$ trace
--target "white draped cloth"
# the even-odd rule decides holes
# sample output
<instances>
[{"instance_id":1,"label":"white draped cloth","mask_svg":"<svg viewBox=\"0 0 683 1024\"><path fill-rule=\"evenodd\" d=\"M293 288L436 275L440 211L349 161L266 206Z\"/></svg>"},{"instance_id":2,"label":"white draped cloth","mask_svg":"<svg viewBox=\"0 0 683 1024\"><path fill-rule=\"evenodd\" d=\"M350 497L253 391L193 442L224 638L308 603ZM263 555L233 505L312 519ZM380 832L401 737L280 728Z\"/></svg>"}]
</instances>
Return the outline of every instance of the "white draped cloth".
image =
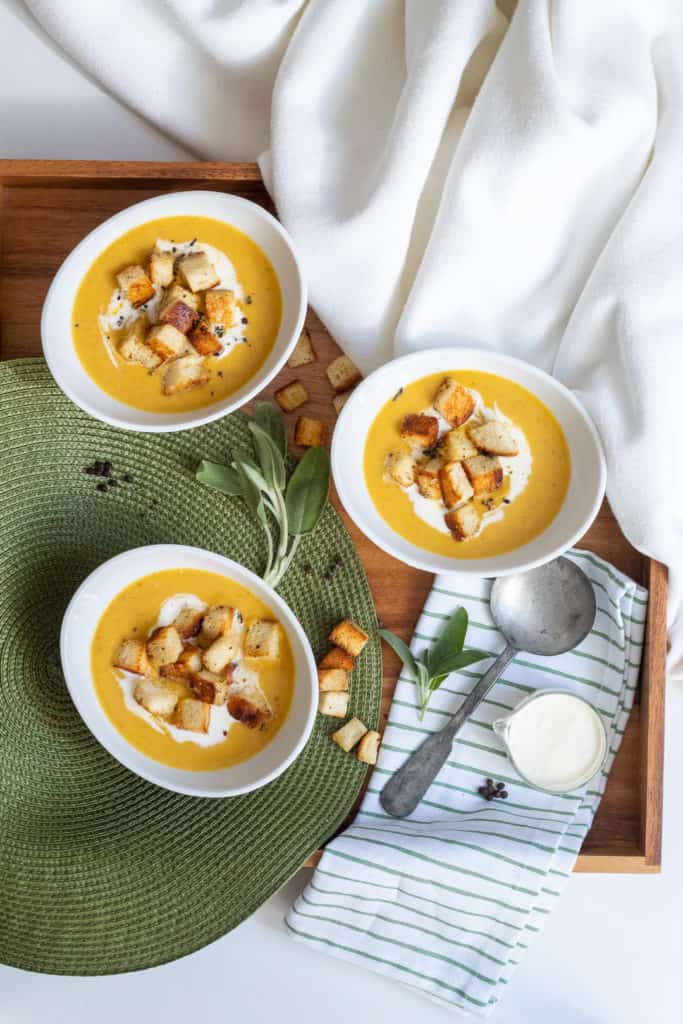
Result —
<instances>
[{"instance_id":1,"label":"white draped cloth","mask_svg":"<svg viewBox=\"0 0 683 1024\"><path fill-rule=\"evenodd\" d=\"M608 498L624 532L635 547L671 566L672 664L683 662L683 462L677 409L683 405L683 6L680 0L530 0L397 0L25 0L35 17L68 54L113 94L204 158L259 161L268 187L304 261L313 307L342 346L366 373L395 354L436 345L467 344L514 354L555 374L581 398L597 424L608 456Z\"/></svg>"}]
</instances>

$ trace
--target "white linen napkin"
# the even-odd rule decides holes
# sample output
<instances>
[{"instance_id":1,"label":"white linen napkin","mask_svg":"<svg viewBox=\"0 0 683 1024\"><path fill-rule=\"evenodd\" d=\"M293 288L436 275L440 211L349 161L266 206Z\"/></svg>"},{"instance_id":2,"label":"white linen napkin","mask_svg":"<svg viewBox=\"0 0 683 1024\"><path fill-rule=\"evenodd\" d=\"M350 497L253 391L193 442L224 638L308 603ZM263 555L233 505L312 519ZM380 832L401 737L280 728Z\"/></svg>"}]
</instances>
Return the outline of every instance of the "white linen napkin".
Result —
<instances>
[{"instance_id":1,"label":"white linen napkin","mask_svg":"<svg viewBox=\"0 0 683 1024\"><path fill-rule=\"evenodd\" d=\"M609 502L632 545L674 568L670 617L679 616L672 638L672 663L683 660L681 598L683 477L678 409L683 367L683 305L678 301L683 268L683 207L679 169L683 158L683 4L678 0L529 0L285 0L248 0L220 5L211 0L119 0L115 3L84 3L80 0L25 0L39 22L92 76L161 128L208 158L259 159L283 221L293 236L309 279L311 302L333 335L367 373L396 352L463 342L517 355L554 373L577 393L598 425L607 454Z\"/></svg>"},{"instance_id":2,"label":"white linen napkin","mask_svg":"<svg viewBox=\"0 0 683 1024\"><path fill-rule=\"evenodd\" d=\"M590 635L574 651L548 659L520 653L456 739L451 756L414 814L400 821L384 814L377 796L386 781L412 751L455 710L489 663L450 676L432 698L423 724L418 720L414 683L402 677L397 684L380 755L358 815L350 827L327 846L312 879L285 919L293 938L397 980L475 1016L487 1017L500 999L513 971L538 933L564 887L599 804L631 710L641 658L648 592L586 550L569 553L591 579L599 609ZM552 795L535 789L520 779L492 725L537 688L562 688L588 699L600 712L608 737L608 756L602 773L571 795ZM493 625L488 604L490 582L462 576L437 576L410 645L416 655L439 633L445 619L462 603L470 614L466 644L499 653L505 642ZM505 782L510 797L485 802L476 790L488 778Z\"/></svg>"}]
</instances>

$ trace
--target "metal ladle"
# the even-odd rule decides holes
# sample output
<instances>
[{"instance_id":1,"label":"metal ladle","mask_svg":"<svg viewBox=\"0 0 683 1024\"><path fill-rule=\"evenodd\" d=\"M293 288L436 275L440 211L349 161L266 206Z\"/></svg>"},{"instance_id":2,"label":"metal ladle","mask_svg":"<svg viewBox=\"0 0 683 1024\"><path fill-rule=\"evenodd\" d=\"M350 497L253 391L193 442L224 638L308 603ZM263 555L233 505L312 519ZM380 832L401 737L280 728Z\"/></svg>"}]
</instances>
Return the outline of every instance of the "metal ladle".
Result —
<instances>
[{"instance_id":1,"label":"metal ladle","mask_svg":"<svg viewBox=\"0 0 683 1024\"><path fill-rule=\"evenodd\" d=\"M388 815L404 818L415 810L446 761L457 733L483 700L515 655L523 651L542 656L557 655L575 648L591 630L596 616L596 603L593 588L586 574L567 558L560 557L534 570L497 579L491 587L490 608L494 623L506 639L505 647L444 728L428 737L392 776L380 793L380 803Z\"/></svg>"}]
</instances>

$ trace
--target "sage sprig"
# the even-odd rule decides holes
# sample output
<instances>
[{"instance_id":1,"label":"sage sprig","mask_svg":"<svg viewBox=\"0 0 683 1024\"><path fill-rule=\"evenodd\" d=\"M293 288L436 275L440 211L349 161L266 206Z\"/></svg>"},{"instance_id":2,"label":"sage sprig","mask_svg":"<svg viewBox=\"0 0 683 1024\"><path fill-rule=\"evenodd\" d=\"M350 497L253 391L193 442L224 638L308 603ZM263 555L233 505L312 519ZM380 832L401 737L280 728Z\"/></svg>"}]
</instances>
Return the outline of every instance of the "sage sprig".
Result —
<instances>
[{"instance_id":1,"label":"sage sprig","mask_svg":"<svg viewBox=\"0 0 683 1024\"><path fill-rule=\"evenodd\" d=\"M403 641L390 631L382 629L379 634L397 654L416 685L420 721L424 719L424 715L433 692L437 690L450 673L460 670L481 660L491 657L490 653L476 648L465 648L464 643L468 626L468 614L465 608L459 606L446 623L442 631L429 648L419 657L414 655Z\"/></svg>"},{"instance_id":2,"label":"sage sprig","mask_svg":"<svg viewBox=\"0 0 683 1024\"><path fill-rule=\"evenodd\" d=\"M287 481L286 455L287 451L284 421L279 409L270 403L256 403L253 417L248 418L254 455L233 449L231 463L227 465L202 460L195 475L198 481L227 495L241 497L260 525L266 538L267 562L262 579L271 586L276 586L289 568L303 536L313 531L326 504L330 483L330 467L329 454L325 449L313 447L307 450Z\"/></svg>"}]
</instances>

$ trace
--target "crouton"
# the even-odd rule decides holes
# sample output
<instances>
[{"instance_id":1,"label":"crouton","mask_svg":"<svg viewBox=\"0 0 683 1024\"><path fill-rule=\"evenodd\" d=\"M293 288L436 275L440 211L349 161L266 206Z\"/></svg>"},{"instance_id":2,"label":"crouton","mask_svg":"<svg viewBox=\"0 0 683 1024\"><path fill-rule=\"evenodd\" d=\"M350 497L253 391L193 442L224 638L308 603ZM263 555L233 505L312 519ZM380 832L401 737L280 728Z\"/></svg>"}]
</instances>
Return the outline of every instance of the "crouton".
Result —
<instances>
[{"instance_id":1,"label":"crouton","mask_svg":"<svg viewBox=\"0 0 683 1024\"><path fill-rule=\"evenodd\" d=\"M412 456L408 451L395 450L387 453L384 460L383 469L383 479L387 482L393 482L398 484L403 487L410 487L415 481L415 473L416 467Z\"/></svg>"},{"instance_id":2,"label":"crouton","mask_svg":"<svg viewBox=\"0 0 683 1024\"><path fill-rule=\"evenodd\" d=\"M446 377L440 386L434 400L434 406L453 427L461 426L471 415L475 407L475 399L469 390L450 377Z\"/></svg>"},{"instance_id":3,"label":"crouton","mask_svg":"<svg viewBox=\"0 0 683 1024\"><path fill-rule=\"evenodd\" d=\"M308 329L304 327L294 348L288 360L288 364L291 368L295 368L315 362L317 357L314 349L312 345L311 337Z\"/></svg>"},{"instance_id":4,"label":"crouton","mask_svg":"<svg viewBox=\"0 0 683 1024\"><path fill-rule=\"evenodd\" d=\"M189 639L197 636L201 629L204 616L204 612L189 606L184 606L180 611L174 620L173 624L182 639Z\"/></svg>"},{"instance_id":5,"label":"crouton","mask_svg":"<svg viewBox=\"0 0 683 1024\"><path fill-rule=\"evenodd\" d=\"M176 662L183 651L183 646L180 636L174 626L168 626L155 629L148 638L146 646L147 656L154 667L158 669L162 666Z\"/></svg>"},{"instance_id":6,"label":"crouton","mask_svg":"<svg viewBox=\"0 0 683 1024\"><path fill-rule=\"evenodd\" d=\"M360 740L356 754L358 760L369 765L375 765L377 761L381 736L379 733L371 729L365 733Z\"/></svg>"},{"instance_id":7,"label":"crouton","mask_svg":"<svg viewBox=\"0 0 683 1024\"><path fill-rule=\"evenodd\" d=\"M476 446L480 450L490 455L503 456L514 456L518 454L519 450L516 442L505 424L499 421L491 420L479 426L473 426L468 429L469 438Z\"/></svg>"},{"instance_id":8,"label":"crouton","mask_svg":"<svg viewBox=\"0 0 683 1024\"><path fill-rule=\"evenodd\" d=\"M163 361L185 354L190 350L186 336L169 323L163 323L152 327L146 338L146 343L159 358Z\"/></svg>"},{"instance_id":9,"label":"crouton","mask_svg":"<svg viewBox=\"0 0 683 1024\"><path fill-rule=\"evenodd\" d=\"M460 461L478 454L478 450L463 431L456 429L449 431L442 437L439 448L439 451L445 462L456 461Z\"/></svg>"},{"instance_id":10,"label":"crouton","mask_svg":"<svg viewBox=\"0 0 683 1024\"><path fill-rule=\"evenodd\" d=\"M248 628L246 634L244 650L245 657L274 659L278 657L280 645L280 630L277 622L263 619L254 621Z\"/></svg>"},{"instance_id":11,"label":"crouton","mask_svg":"<svg viewBox=\"0 0 683 1024\"><path fill-rule=\"evenodd\" d=\"M188 340L196 351L202 356L214 355L222 350L222 345L220 341L213 331L208 321L205 317L201 316L197 322L191 329L188 334Z\"/></svg>"},{"instance_id":12,"label":"crouton","mask_svg":"<svg viewBox=\"0 0 683 1024\"><path fill-rule=\"evenodd\" d=\"M436 443L438 436L438 421L436 417L417 414L409 414L404 417L400 432L402 437L412 443L417 444L424 448L430 448Z\"/></svg>"},{"instance_id":13,"label":"crouton","mask_svg":"<svg viewBox=\"0 0 683 1024\"><path fill-rule=\"evenodd\" d=\"M334 396L332 402L337 416L339 416L344 406L350 397L351 397L352 391L348 391Z\"/></svg>"},{"instance_id":14,"label":"crouton","mask_svg":"<svg viewBox=\"0 0 683 1024\"><path fill-rule=\"evenodd\" d=\"M318 705L318 712L327 716L340 718L344 718L346 715L350 698L348 692L324 692L320 694Z\"/></svg>"},{"instance_id":15,"label":"crouton","mask_svg":"<svg viewBox=\"0 0 683 1024\"><path fill-rule=\"evenodd\" d=\"M190 684L196 696L205 703L215 705L224 705L228 700L231 678L223 678L210 671L203 670L191 675Z\"/></svg>"},{"instance_id":16,"label":"crouton","mask_svg":"<svg viewBox=\"0 0 683 1024\"><path fill-rule=\"evenodd\" d=\"M449 462L442 466L439 475L443 500L447 508L454 508L469 500L473 496L474 491L461 462Z\"/></svg>"},{"instance_id":17,"label":"crouton","mask_svg":"<svg viewBox=\"0 0 683 1024\"><path fill-rule=\"evenodd\" d=\"M200 642L207 643L212 641L222 634L234 633L241 629L243 624L243 618L241 612L233 607L222 605L213 605L204 613L200 638Z\"/></svg>"},{"instance_id":18,"label":"crouton","mask_svg":"<svg viewBox=\"0 0 683 1024\"><path fill-rule=\"evenodd\" d=\"M174 258L172 252L160 252L155 250L150 254L148 268L148 276L154 285L166 288L172 283L174 275Z\"/></svg>"},{"instance_id":19,"label":"crouton","mask_svg":"<svg viewBox=\"0 0 683 1024\"><path fill-rule=\"evenodd\" d=\"M318 668L318 684L320 692L340 692L349 690L349 675L347 671L339 668Z\"/></svg>"},{"instance_id":20,"label":"crouton","mask_svg":"<svg viewBox=\"0 0 683 1024\"><path fill-rule=\"evenodd\" d=\"M366 727L359 719L354 717L348 721L345 725L331 735L331 739L341 747L345 752L350 752L359 741L368 731Z\"/></svg>"},{"instance_id":21,"label":"crouton","mask_svg":"<svg viewBox=\"0 0 683 1024\"><path fill-rule=\"evenodd\" d=\"M240 642L238 637L233 634L223 634L213 641L209 647L203 653L202 658L205 668L214 673L219 674L236 658L239 652Z\"/></svg>"},{"instance_id":22,"label":"crouton","mask_svg":"<svg viewBox=\"0 0 683 1024\"><path fill-rule=\"evenodd\" d=\"M468 503L457 508L449 510L445 515L445 522L455 540L462 541L474 535L478 531L480 522L480 515L473 503Z\"/></svg>"},{"instance_id":23,"label":"crouton","mask_svg":"<svg viewBox=\"0 0 683 1024\"><path fill-rule=\"evenodd\" d=\"M196 354L191 354L170 361L164 371L162 386L163 393L168 396L202 386L210 380L210 373L201 360Z\"/></svg>"},{"instance_id":24,"label":"crouton","mask_svg":"<svg viewBox=\"0 0 683 1024\"><path fill-rule=\"evenodd\" d=\"M146 320L141 318L133 322L127 331L119 348L119 355L127 362L140 365L148 369L154 369L162 363L162 358L150 348L145 339L147 328Z\"/></svg>"},{"instance_id":25,"label":"crouton","mask_svg":"<svg viewBox=\"0 0 683 1024\"><path fill-rule=\"evenodd\" d=\"M340 647L333 646L324 656L318 664L320 668L340 668L349 673L353 669L355 662L354 658Z\"/></svg>"},{"instance_id":26,"label":"crouton","mask_svg":"<svg viewBox=\"0 0 683 1024\"><path fill-rule=\"evenodd\" d=\"M169 324L185 335L189 333L199 320L200 314L181 300L176 300L162 309L159 314L159 318L161 322Z\"/></svg>"},{"instance_id":27,"label":"crouton","mask_svg":"<svg viewBox=\"0 0 683 1024\"><path fill-rule=\"evenodd\" d=\"M128 672L140 675L145 675L149 670L149 666L145 644L137 640L123 640L116 651L113 662L114 666Z\"/></svg>"},{"instance_id":28,"label":"crouton","mask_svg":"<svg viewBox=\"0 0 683 1024\"><path fill-rule=\"evenodd\" d=\"M274 392L274 398L282 410L287 413L293 411L308 401L309 396L303 384L299 380L295 380Z\"/></svg>"},{"instance_id":29,"label":"crouton","mask_svg":"<svg viewBox=\"0 0 683 1024\"><path fill-rule=\"evenodd\" d=\"M170 716L174 711L178 702L178 695L168 689L161 683L148 679L137 681L133 693L134 700L152 714L163 716Z\"/></svg>"},{"instance_id":30,"label":"crouton","mask_svg":"<svg viewBox=\"0 0 683 1024\"><path fill-rule=\"evenodd\" d=\"M168 289L164 293L162 303L158 314L163 316L163 312L175 302L180 301L194 311L199 312L201 297L182 287L180 283L174 281Z\"/></svg>"},{"instance_id":31,"label":"crouton","mask_svg":"<svg viewBox=\"0 0 683 1024\"><path fill-rule=\"evenodd\" d=\"M326 374L333 389L336 393L346 392L352 388L362 379L362 375L356 365L346 355L341 355L334 360L326 369Z\"/></svg>"},{"instance_id":32,"label":"crouton","mask_svg":"<svg viewBox=\"0 0 683 1024\"><path fill-rule=\"evenodd\" d=\"M362 651L369 639L368 634L349 619L345 619L335 626L329 635L330 642L336 645L353 657L356 658Z\"/></svg>"},{"instance_id":33,"label":"crouton","mask_svg":"<svg viewBox=\"0 0 683 1024\"><path fill-rule=\"evenodd\" d=\"M297 419L295 429L294 440L295 444L306 447L321 446L325 444L327 436L327 427L325 423L319 420L302 416Z\"/></svg>"},{"instance_id":34,"label":"crouton","mask_svg":"<svg viewBox=\"0 0 683 1024\"><path fill-rule=\"evenodd\" d=\"M503 479L503 470L497 456L478 455L467 459L462 463L472 486L475 495L486 493L497 489L501 486Z\"/></svg>"},{"instance_id":35,"label":"crouton","mask_svg":"<svg viewBox=\"0 0 683 1024\"><path fill-rule=\"evenodd\" d=\"M202 664L201 651L195 647L187 647L180 655L176 662L166 665L162 665L159 670L160 675L165 678L183 680L202 670Z\"/></svg>"},{"instance_id":36,"label":"crouton","mask_svg":"<svg viewBox=\"0 0 683 1024\"><path fill-rule=\"evenodd\" d=\"M124 293L127 299L134 308L140 307L155 295L155 288L142 267L138 265L133 265L126 268L117 275L117 280L119 287Z\"/></svg>"},{"instance_id":37,"label":"crouton","mask_svg":"<svg viewBox=\"0 0 683 1024\"><path fill-rule=\"evenodd\" d=\"M240 687L229 694L227 705L230 716L248 728L255 729L265 724L274 715L265 694L257 683L240 685Z\"/></svg>"},{"instance_id":38,"label":"crouton","mask_svg":"<svg viewBox=\"0 0 683 1024\"><path fill-rule=\"evenodd\" d=\"M193 293L214 288L221 282L212 261L204 251L194 251L180 258L178 265L178 271L181 277Z\"/></svg>"},{"instance_id":39,"label":"crouton","mask_svg":"<svg viewBox=\"0 0 683 1024\"><path fill-rule=\"evenodd\" d=\"M431 459L426 464L417 466L415 472L415 482L421 495L431 500L441 500L442 496L442 490L439 476L439 472L441 468L441 462L437 459Z\"/></svg>"},{"instance_id":40,"label":"crouton","mask_svg":"<svg viewBox=\"0 0 683 1024\"><path fill-rule=\"evenodd\" d=\"M231 325L235 319L236 315L236 309L234 291L223 289L215 289L206 292L204 298L206 316L211 324L226 325Z\"/></svg>"},{"instance_id":41,"label":"crouton","mask_svg":"<svg viewBox=\"0 0 683 1024\"><path fill-rule=\"evenodd\" d=\"M207 733L210 720L210 705L200 700L192 698L186 698L179 701L175 712L174 723L179 729L200 733Z\"/></svg>"}]
</instances>

